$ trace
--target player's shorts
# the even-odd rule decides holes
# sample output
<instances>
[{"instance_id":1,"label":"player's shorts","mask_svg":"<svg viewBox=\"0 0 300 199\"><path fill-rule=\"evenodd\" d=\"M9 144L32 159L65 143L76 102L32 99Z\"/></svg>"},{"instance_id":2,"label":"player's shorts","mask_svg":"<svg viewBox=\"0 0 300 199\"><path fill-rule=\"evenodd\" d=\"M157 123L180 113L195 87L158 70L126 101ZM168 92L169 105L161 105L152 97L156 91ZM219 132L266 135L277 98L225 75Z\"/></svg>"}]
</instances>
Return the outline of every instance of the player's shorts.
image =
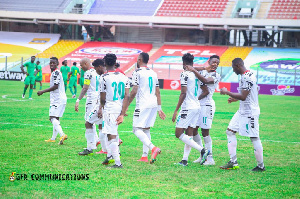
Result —
<instances>
[{"instance_id":1,"label":"player's shorts","mask_svg":"<svg viewBox=\"0 0 300 199\"><path fill-rule=\"evenodd\" d=\"M77 87L77 77L71 77L69 81L69 87L74 87L72 86Z\"/></svg>"},{"instance_id":2,"label":"player's shorts","mask_svg":"<svg viewBox=\"0 0 300 199\"><path fill-rule=\"evenodd\" d=\"M84 84L84 78L80 78L80 84L82 88Z\"/></svg>"},{"instance_id":3,"label":"player's shorts","mask_svg":"<svg viewBox=\"0 0 300 199\"><path fill-rule=\"evenodd\" d=\"M215 105L214 103L210 105L207 105L201 106L201 109L200 114L198 118L197 125L198 126L203 129L211 129L213 119L215 111Z\"/></svg>"},{"instance_id":4,"label":"player's shorts","mask_svg":"<svg viewBox=\"0 0 300 199\"><path fill-rule=\"evenodd\" d=\"M146 128L153 127L156 119L157 113L157 107L153 108L139 109L135 109L133 116L133 127Z\"/></svg>"},{"instance_id":5,"label":"player's shorts","mask_svg":"<svg viewBox=\"0 0 300 199\"><path fill-rule=\"evenodd\" d=\"M102 124L103 120L103 118L98 118L98 112L100 104L96 104L92 111L90 113L88 117L87 123L88 122L92 124L98 124L96 125Z\"/></svg>"},{"instance_id":6,"label":"player's shorts","mask_svg":"<svg viewBox=\"0 0 300 199\"><path fill-rule=\"evenodd\" d=\"M189 127L196 128L197 121L200 113L200 108L198 109L180 110L178 117L177 116L176 128L183 128L185 129Z\"/></svg>"},{"instance_id":7,"label":"player's shorts","mask_svg":"<svg viewBox=\"0 0 300 199\"><path fill-rule=\"evenodd\" d=\"M239 133L241 136L254 137L259 137L259 115L251 116L245 116L240 114L238 110L234 115L229 124L228 128Z\"/></svg>"},{"instance_id":8,"label":"player's shorts","mask_svg":"<svg viewBox=\"0 0 300 199\"><path fill-rule=\"evenodd\" d=\"M89 115L96 105L97 101L98 100L89 100L87 99L85 107L85 115L84 117L85 121L88 121Z\"/></svg>"},{"instance_id":9,"label":"player's shorts","mask_svg":"<svg viewBox=\"0 0 300 199\"><path fill-rule=\"evenodd\" d=\"M50 104L49 112L49 116L60 117L62 117L65 110L66 104L52 104L51 106Z\"/></svg>"},{"instance_id":10,"label":"player's shorts","mask_svg":"<svg viewBox=\"0 0 300 199\"><path fill-rule=\"evenodd\" d=\"M36 76L35 79L35 81L40 82L42 81L42 76Z\"/></svg>"},{"instance_id":11,"label":"player's shorts","mask_svg":"<svg viewBox=\"0 0 300 199\"><path fill-rule=\"evenodd\" d=\"M27 76L25 79L24 84L26 85L30 85L28 84L34 85L35 83L35 77L33 76Z\"/></svg>"},{"instance_id":12,"label":"player's shorts","mask_svg":"<svg viewBox=\"0 0 300 199\"><path fill-rule=\"evenodd\" d=\"M103 115L102 132L102 133L107 134L114 135L118 135L118 126L116 121L117 117L121 114L117 113L118 114L112 113L107 113L104 111Z\"/></svg>"}]
</instances>

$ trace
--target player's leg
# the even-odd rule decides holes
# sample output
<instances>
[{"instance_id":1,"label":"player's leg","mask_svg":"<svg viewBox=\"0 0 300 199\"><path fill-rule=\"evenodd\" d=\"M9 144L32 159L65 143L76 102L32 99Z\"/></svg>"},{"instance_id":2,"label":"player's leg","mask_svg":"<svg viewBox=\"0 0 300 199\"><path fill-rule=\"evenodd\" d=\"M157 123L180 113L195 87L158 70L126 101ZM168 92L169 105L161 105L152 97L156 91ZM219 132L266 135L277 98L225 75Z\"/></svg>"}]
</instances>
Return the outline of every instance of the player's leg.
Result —
<instances>
[{"instance_id":1,"label":"player's leg","mask_svg":"<svg viewBox=\"0 0 300 199\"><path fill-rule=\"evenodd\" d=\"M37 80L35 76L35 81L33 89L36 89L36 84Z\"/></svg>"},{"instance_id":2,"label":"player's leg","mask_svg":"<svg viewBox=\"0 0 300 199\"><path fill-rule=\"evenodd\" d=\"M100 125L99 123L99 129L98 127L99 131L99 144L101 144L101 151L97 152L98 153L102 153L107 154L106 138L106 135L102 133L102 121Z\"/></svg>"},{"instance_id":3,"label":"player's leg","mask_svg":"<svg viewBox=\"0 0 300 199\"><path fill-rule=\"evenodd\" d=\"M148 162L148 154L150 149L149 148L147 145L143 144L143 153L141 159L137 160L139 161ZM151 143L151 139L150 128L144 128L143 131L146 135L150 141Z\"/></svg>"},{"instance_id":4,"label":"player's leg","mask_svg":"<svg viewBox=\"0 0 300 199\"><path fill-rule=\"evenodd\" d=\"M29 99L33 99L32 98L33 89L35 81L35 77L33 76L34 77L30 77L30 86L29 95Z\"/></svg>"},{"instance_id":5,"label":"player's leg","mask_svg":"<svg viewBox=\"0 0 300 199\"><path fill-rule=\"evenodd\" d=\"M40 90L42 90L42 79L39 81L40 85Z\"/></svg>"},{"instance_id":6,"label":"player's leg","mask_svg":"<svg viewBox=\"0 0 300 199\"><path fill-rule=\"evenodd\" d=\"M22 96L22 98L25 98L25 94L29 86L30 82L30 78L28 76L25 78L24 85L25 85L24 88Z\"/></svg>"},{"instance_id":7,"label":"player's leg","mask_svg":"<svg viewBox=\"0 0 300 199\"><path fill-rule=\"evenodd\" d=\"M215 164L212 154L212 140L210 135L209 134L209 129L202 129L202 134L204 141L205 145L205 149L206 147L210 152L208 156L207 161L203 164L206 165L215 165Z\"/></svg>"},{"instance_id":8,"label":"player's leg","mask_svg":"<svg viewBox=\"0 0 300 199\"><path fill-rule=\"evenodd\" d=\"M51 140L55 140L55 139L57 135L58 133L62 139L63 138L64 141L65 139L66 141L67 137L64 133L60 124L59 117L51 116L49 117L51 118L49 118L51 122L53 125L53 134Z\"/></svg>"},{"instance_id":9,"label":"player's leg","mask_svg":"<svg viewBox=\"0 0 300 199\"><path fill-rule=\"evenodd\" d=\"M72 88L74 84L74 79L72 76L69 81L69 88L71 93L74 99L74 93L72 89Z\"/></svg>"},{"instance_id":10,"label":"player's leg","mask_svg":"<svg viewBox=\"0 0 300 199\"><path fill-rule=\"evenodd\" d=\"M108 134L108 144L111 151L112 156L115 161L115 165L114 165L108 168L123 168L122 164L121 163L119 151L119 141L117 139L117 135Z\"/></svg>"},{"instance_id":11,"label":"player's leg","mask_svg":"<svg viewBox=\"0 0 300 199\"><path fill-rule=\"evenodd\" d=\"M92 124L87 121L86 120L85 127L86 127L85 136L87 143L87 148L83 150L85 151L83 151L78 153L80 155L93 155L93 148L95 140L94 139L93 124Z\"/></svg>"},{"instance_id":12,"label":"player's leg","mask_svg":"<svg viewBox=\"0 0 300 199\"><path fill-rule=\"evenodd\" d=\"M179 165L186 166L188 165L188 158L191 150L191 146L190 146L186 144L184 146L184 151L182 161L178 163ZM185 134L189 136L192 140L193 138L193 131L197 130L196 129L189 127L185 130Z\"/></svg>"},{"instance_id":13,"label":"player's leg","mask_svg":"<svg viewBox=\"0 0 300 199\"><path fill-rule=\"evenodd\" d=\"M94 138L93 149L97 149L97 145L96 147L98 141L100 141L98 136L97 129L96 125L94 123L92 127L93 129Z\"/></svg>"},{"instance_id":14,"label":"player's leg","mask_svg":"<svg viewBox=\"0 0 300 199\"><path fill-rule=\"evenodd\" d=\"M64 83L65 91L66 93L67 87L67 79L63 79Z\"/></svg>"}]
</instances>

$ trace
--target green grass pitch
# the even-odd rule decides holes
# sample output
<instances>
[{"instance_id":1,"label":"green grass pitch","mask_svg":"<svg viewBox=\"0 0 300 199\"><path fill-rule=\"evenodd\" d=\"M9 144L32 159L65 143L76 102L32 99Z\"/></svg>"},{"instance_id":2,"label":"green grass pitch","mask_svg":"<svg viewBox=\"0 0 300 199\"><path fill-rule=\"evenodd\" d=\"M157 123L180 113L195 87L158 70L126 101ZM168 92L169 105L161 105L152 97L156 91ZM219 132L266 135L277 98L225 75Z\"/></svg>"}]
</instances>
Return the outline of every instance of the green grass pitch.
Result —
<instances>
[{"instance_id":1,"label":"green grass pitch","mask_svg":"<svg viewBox=\"0 0 300 199\"><path fill-rule=\"evenodd\" d=\"M24 82L0 81L0 140L1 144L0 155L0 198L164 198L290 198L300 198L300 168L299 164L300 144L300 103L299 97L259 95L259 100L261 109L260 122L260 134L264 150L264 161L267 171L263 173L254 173L250 170L256 166L251 140L245 137L237 136L238 142L237 157L241 169L232 171L218 169L229 160L225 130L230 120L238 108L239 103L227 104L227 97L215 92L216 111L211 134L213 142L213 152L216 166L202 166L191 162L199 157L198 152L193 149L189 158L189 167L181 167L173 164L181 160L183 153L183 143L174 136L175 126L171 120L172 115L178 101L179 91L161 90L162 98L162 107L167 116L165 122L158 118L152 130L152 142L163 150L153 165L137 161L142 155L142 144L132 132L132 116L134 104L130 105L128 113L124 123L119 126L119 135L124 142L121 147L122 161L124 169L114 170L109 170L100 163L105 159L104 155L95 154L87 157L81 157L77 153L87 146L84 131L84 100L80 101L79 113L74 112L75 99L71 98L70 90L67 91L68 101L61 125L68 138L63 145L58 145L58 140L54 143L43 142L52 136L52 125L48 119L49 93L38 97L35 90L33 94L33 100L28 100L28 90L25 99L21 98ZM30 179L30 174L89 174L89 180L71 181L48 180L34 181ZM29 175L29 180L25 181L21 180L9 181L9 177L12 172ZM43 88L47 88L50 84L43 84Z\"/></svg>"}]
</instances>

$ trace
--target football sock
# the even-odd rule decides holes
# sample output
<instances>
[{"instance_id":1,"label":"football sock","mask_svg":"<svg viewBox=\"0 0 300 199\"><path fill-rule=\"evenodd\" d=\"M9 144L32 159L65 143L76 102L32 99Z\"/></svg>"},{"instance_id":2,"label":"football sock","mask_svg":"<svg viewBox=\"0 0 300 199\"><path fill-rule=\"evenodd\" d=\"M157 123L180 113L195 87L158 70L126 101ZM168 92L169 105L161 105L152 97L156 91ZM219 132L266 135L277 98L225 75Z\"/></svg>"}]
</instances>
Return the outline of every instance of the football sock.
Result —
<instances>
[{"instance_id":1,"label":"football sock","mask_svg":"<svg viewBox=\"0 0 300 199\"><path fill-rule=\"evenodd\" d=\"M87 142L87 148L89 151L93 149L95 142L95 136L93 130L94 129L88 129L87 127L85 134L85 135Z\"/></svg>"},{"instance_id":2,"label":"football sock","mask_svg":"<svg viewBox=\"0 0 300 199\"><path fill-rule=\"evenodd\" d=\"M74 94L74 93L71 86L69 86L70 91L73 96Z\"/></svg>"},{"instance_id":3,"label":"football sock","mask_svg":"<svg viewBox=\"0 0 300 199\"><path fill-rule=\"evenodd\" d=\"M77 92L77 87L74 87L74 93L76 96Z\"/></svg>"},{"instance_id":4,"label":"football sock","mask_svg":"<svg viewBox=\"0 0 300 199\"><path fill-rule=\"evenodd\" d=\"M113 154L111 154L111 150L109 146L108 137L109 136L105 135L105 141L107 152L107 157L109 157Z\"/></svg>"},{"instance_id":5,"label":"football sock","mask_svg":"<svg viewBox=\"0 0 300 199\"><path fill-rule=\"evenodd\" d=\"M144 144L143 145L143 153L142 157L147 157L149 152L149 147ZM151 138L150 129L143 129L143 131L147 136L150 141L151 141Z\"/></svg>"},{"instance_id":6,"label":"football sock","mask_svg":"<svg viewBox=\"0 0 300 199\"><path fill-rule=\"evenodd\" d=\"M250 138L254 147L254 151L255 157L256 158L258 167L262 168L264 167L263 158L263 147L261 143L261 141L259 137L255 138Z\"/></svg>"},{"instance_id":7,"label":"football sock","mask_svg":"<svg viewBox=\"0 0 300 199\"><path fill-rule=\"evenodd\" d=\"M202 140L198 132L194 137L193 135L193 140L199 145L202 147L203 147Z\"/></svg>"},{"instance_id":8,"label":"football sock","mask_svg":"<svg viewBox=\"0 0 300 199\"><path fill-rule=\"evenodd\" d=\"M115 164L119 166L121 165L119 150L119 148L117 139L113 139L109 141L109 147L110 147L113 158L115 160Z\"/></svg>"},{"instance_id":9,"label":"football sock","mask_svg":"<svg viewBox=\"0 0 300 199\"><path fill-rule=\"evenodd\" d=\"M151 151L155 146L151 143L151 142L147 136L143 131L141 128L134 128L134 134L139 138L142 143L150 148Z\"/></svg>"},{"instance_id":10,"label":"football sock","mask_svg":"<svg viewBox=\"0 0 300 199\"><path fill-rule=\"evenodd\" d=\"M53 125L53 134L51 140L55 140L57 136L58 133L55 129Z\"/></svg>"},{"instance_id":11,"label":"football sock","mask_svg":"<svg viewBox=\"0 0 300 199\"><path fill-rule=\"evenodd\" d=\"M91 149L97 149L96 143L99 141L97 130L97 128L95 124L93 124L93 129L94 139L93 148Z\"/></svg>"},{"instance_id":12,"label":"football sock","mask_svg":"<svg viewBox=\"0 0 300 199\"><path fill-rule=\"evenodd\" d=\"M182 135L178 138L186 144L193 148L194 148L200 152L202 152L200 151L204 148L200 146L192 139L194 138L190 137L183 133Z\"/></svg>"},{"instance_id":13,"label":"football sock","mask_svg":"<svg viewBox=\"0 0 300 199\"><path fill-rule=\"evenodd\" d=\"M52 118L51 121L55 130L61 135L59 136L63 136L64 134L60 124L59 120L55 119L57 118Z\"/></svg>"},{"instance_id":14,"label":"football sock","mask_svg":"<svg viewBox=\"0 0 300 199\"><path fill-rule=\"evenodd\" d=\"M188 158L191 150L191 146L190 146L186 144L184 146L184 152L182 160L184 160L188 161ZM194 137L192 136L188 136L192 139Z\"/></svg>"},{"instance_id":15,"label":"football sock","mask_svg":"<svg viewBox=\"0 0 300 199\"><path fill-rule=\"evenodd\" d=\"M40 90L42 90L42 86L40 86Z\"/></svg>"},{"instance_id":16,"label":"football sock","mask_svg":"<svg viewBox=\"0 0 300 199\"><path fill-rule=\"evenodd\" d=\"M23 95L25 95L26 92L28 88L29 87L25 88L27 87L24 87Z\"/></svg>"},{"instance_id":17,"label":"football sock","mask_svg":"<svg viewBox=\"0 0 300 199\"><path fill-rule=\"evenodd\" d=\"M33 89L29 89L29 98L31 98L32 97Z\"/></svg>"},{"instance_id":18,"label":"football sock","mask_svg":"<svg viewBox=\"0 0 300 199\"><path fill-rule=\"evenodd\" d=\"M228 149L230 157L230 161L232 162L236 162L237 160L236 152L237 146L237 141L235 133L231 132L233 131L226 130L227 137L228 141Z\"/></svg>"},{"instance_id":19,"label":"football sock","mask_svg":"<svg viewBox=\"0 0 300 199\"><path fill-rule=\"evenodd\" d=\"M67 85L63 86L65 87L65 92L67 89Z\"/></svg>"},{"instance_id":20,"label":"football sock","mask_svg":"<svg viewBox=\"0 0 300 199\"><path fill-rule=\"evenodd\" d=\"M212 155L212 140L210 135L209 135L205 137L203 137L205 145L205 149L206 148L210 151L209 155Z\"/></svg>"},{"instance_id":21,"label":"football sock","mask_svg":"<svg viewBox=\"0 0 300 199\"><path fill-rule=\"evenodd\" d=\"M106 143L105 144L106 140L105 137L106 135L102 133L102 129L99 129L99 138L101 145L102 151L107 152Z\"/></svg>"}]
</instances>

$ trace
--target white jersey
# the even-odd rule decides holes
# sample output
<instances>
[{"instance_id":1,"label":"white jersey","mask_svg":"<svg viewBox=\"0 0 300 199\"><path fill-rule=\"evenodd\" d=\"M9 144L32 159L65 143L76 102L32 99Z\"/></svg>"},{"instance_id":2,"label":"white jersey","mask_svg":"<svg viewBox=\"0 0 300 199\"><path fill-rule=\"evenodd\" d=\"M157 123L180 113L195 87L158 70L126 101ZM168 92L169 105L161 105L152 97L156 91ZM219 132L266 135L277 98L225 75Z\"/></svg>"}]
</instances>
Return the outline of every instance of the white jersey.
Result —
<instances>
[{"instance_id":1,"label":"white jersey","mask_svg":"<svg viewBox=\"0 0 300 199\"><path fill-rule=\"evenodd\" d=\"M100 92L105 92L106 94L106 102L104 107L104 111L107 113L120 113L122 109L123 101L125 93L125 88L130 88L130 83L128 77L127 77L123 74L122 73L113 71L114 72L109 72L101 76L102 80L100 81L101 83L100 88Z\"/></svg>"},{"instance_id":2,"label":"white jersey","mask_svg":"<svg viewBox=\"0 0 300 199\"><path fill-rule=\"evenodd\" d=\"M159 87L158 79L157 78L157 74L152 70L146 67L140 67L140 68L134 71L132 77L132 84L138 86L138 89L136 97L136 109L154 108L157 107L156 87Z\"/></svg>"},{"instance_id":3,"label":"white jersey","mask_svg":"<svg viewBox=\"0 0 300 199\"><path fill-rule=\"evenodd\" d=\"M87 98L86 100L87 102L92 101L96 101L98 99L99 93L99 83L100 77L94 68L90 68L92 69L87 70L84 75L84 84L90 85L89 86L89 87L86 94L87 94Z\"/></svg>"},{"instance_id":4,"label":"white jersey","mask_svg":"<svg viewBox=\"0 0 300 199\"><path fill-rule=\"evenodd\" d=\"M198 109L200 108L200 104L198 98L198 93L199 85L201 81L197 79L194 73L189 71L183 71L180 77L181 87L187 87L186 96L181 106L181 109L184 110L194 109Z\"/></svg>"},{"instance_id":5,"label":"white jersey","mask_svg":"<svg viewBox=\"0 0 300 199\"><path fill-rule=\"evenodd\" d=\"M257 81L255 76L251 71L247 70L244 74L241 75L241 78L239 82L239 86L238 90L240 94L242 90L246 90L250 91L245 101L240 100L240 104L239 111L241 115L258 115L260 114L260 110L258 100L258 88Z\"/></svg>"},{"instance_id":6,"label":"white jersey","mask_svg":"<svg viewBox=\"0 0 300 199\"><path fill-rule=\"evenodd\" d=\"M214 101L212 97L214 93L216 88L217 88L219 83L221 79L221 76L216 72L209 72L205 70L200 72L199 72L203 77L207 78L212 77L214 81L214 83L212 84L206 84L207 88L208 88L209 94L207 96L200 100L201 107L202 106L207 105L211 105L213 102ZM199 93L198 96L202 93L202 89L199 89Z\"/></svg>"},{"instance_id":7,"label":"white jersey","mask_svg":"<svg viewBox=\"0 0 300 199\"><path fill-rule=\"evenodd\" d=\"M58 85L58 89L55 90L50 92L50 105L59 104L66 104L67 100L67 98L65 92L64 83L63 78L61 72L57 69L51 73L50 82L50 87L55 86L53 85Z\"/></svg>"}]
</instances>

